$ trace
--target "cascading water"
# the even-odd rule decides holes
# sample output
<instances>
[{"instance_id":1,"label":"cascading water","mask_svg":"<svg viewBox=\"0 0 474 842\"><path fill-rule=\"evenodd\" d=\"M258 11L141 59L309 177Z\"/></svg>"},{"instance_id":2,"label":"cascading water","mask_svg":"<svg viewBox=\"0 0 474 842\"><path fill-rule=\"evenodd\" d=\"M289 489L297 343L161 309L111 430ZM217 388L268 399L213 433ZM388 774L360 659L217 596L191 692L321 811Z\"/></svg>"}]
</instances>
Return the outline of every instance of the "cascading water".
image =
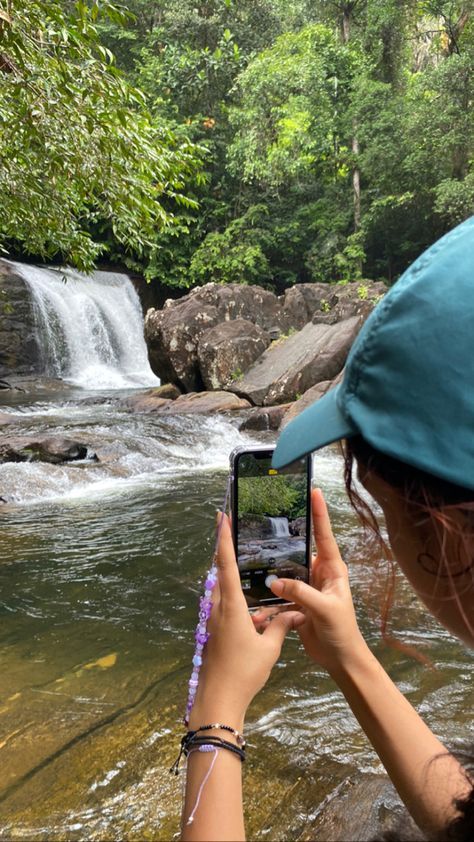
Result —
<instances>
[{"instance_id":1,"label":"cascading water","mask_svg":"<svg viewBox=\"0 0 474 842\"><path fill-rule=\"evenodd\" d=\"M288 537L290 534L289 530L288 517L269 517L270 524L273 536L278 537Z\"/></svg>"},{"instance_id":2,"label":"cascading water","mask_svg":"<svg viewBox=\"0 0 474 842\"><path fill-rule=\"evenodd\" d=\"M17 272L23 277L31 292L36 320L39 344L43 352L45 374L63 379L87 389L113 389L159 385L159 381L150 368L143 333L143 319L138 296L129 278L125 274L100 272L87 276L68 268L58 270L13 263Z\"/></svg>"}]
</instances>

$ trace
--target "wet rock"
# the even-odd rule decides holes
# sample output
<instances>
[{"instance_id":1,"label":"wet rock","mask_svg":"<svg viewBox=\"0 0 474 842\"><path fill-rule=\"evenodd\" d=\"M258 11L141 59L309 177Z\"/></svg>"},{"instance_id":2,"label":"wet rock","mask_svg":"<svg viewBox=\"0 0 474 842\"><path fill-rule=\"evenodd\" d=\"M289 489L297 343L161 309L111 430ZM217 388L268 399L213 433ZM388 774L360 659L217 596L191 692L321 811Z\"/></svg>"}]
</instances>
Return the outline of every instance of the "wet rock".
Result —
<instances>
[{"instance_id":1,"label":"wet rock","mask_svg":"<svg viewBox=\"0 0 474 842\"><path fill-rule=\"evenodd\" d=\"M232 381L239 379L250 366L266 349L271 342L269 334L260 327L247 320L239 318L232 321L226 321L207 330L200 336L198 344L198 354L199 366L203 382L206 388L218 390Z\"/></svg>"},{"instance_id":2,"label":"wet rock","mask_svg":"<svg viewBox=\"0 0 474 842\"><path fill-rule=\"evenodd\" d=\"M355 317L334 326L308 323L302 330L286 339L272 344L249 370L239 382L227 388L257 405L269 406L295 400L314 385L324 380L333 379L343 368L349 350L361 326L361 320Z\"/></svg>"},{"instance_id":3,"label":"wet rock","mask_svg":"<svg viewBox=\"0 0 474 842\"><path fill-rule=\"evenodd\" d=\"M333 324L357 316L365 320L378 302L388 290L383 282L360 281L342 284L329 285L329 294L322 298L320 303L313 313L312 318L313 323Z\"/></svg>"},{"instance_id":4,"label":"wet rock","mask_svg":"<svg viewBox=\"0 0 474 842\"><path fill-rule=\"evenodd\" d=\"M309 389L296 401L291 404L283 416L281 422L279 429L283 429L290 421L309 406L314 403L331 389L340 383L343 378L343 369L333 380L321 381Z\"/></svg>"},{"instance_id":5,"label":"wet rock","mask_svg":"<svg viewBox=\"0 0 474 842\"><path fill-rule=\"evenodd\" d=\"M144 394L131 396L123 402L125 406L134 412L169 414L210 413L232 411L250 408L249 402L240 398L233 394L223 391L185 393L174 400L159 397L152 394Z\"/></svg>"},{"instance_id":6,"label":"wet rock","mask_svg":"<svg viewBox=\"0 0 474 842\"><path fill-rule=\"evenodd\" d=\"M172 402L172 399L163 397L152 393L147 392L141 394L133 395L123 400L123 405L134 412L141 413L139 412L150 413L159 412L163 407Z\"/></svg>"},{"instance_id":7,"label":"wet rock","mask_svg":"<svg viewBox=\"0 0 474 842\"><path fill-rule=\"evenodd\" d=\"M17 274L14 265L7 261L0 259L0 300L1 310L0 333L0 377L7 378L12 374L30 374L41 370L40 351L36 338L33 309L29 290L23 278Z\"/></svg>"},{"instance_id":8,"label":"wet rock","mask_svg":"<svg viewBox=\"0 0 474 842\"><path fill-rule=\"evenodd\" d=\"M269 407L260 407L253 410L239 427L239 430L243 431L248 430L259 431L278 430L284 419L292 404L284 404L279 406Z\"/></svg>"},{"instance_id":9,"label":"wet rock","mask_svg":"<svg viewBox=\"0 0 474 842\"><path fill-rule=\"evenodd\" d=\"M317 839L323 842L340 842L340 840L351 840L351 842L364 842L381 838L383 834L393 833L393 838L413 842L422 842L427 839L411 818L387 776L365 774L358 780L346 779L332 794L327 797L326 802L319 810L316 818L299 838L303 841Z\"/></svg>"},{"instance_id":10,"label":"wet rock","mask_svg":"<svg viewBox=\"0 0 474 842\"><path fill-rule=\"evenodd\" d=\"M167 406L162 408L162 412L167 413L179 414L188 413L208 413L240 410L249 408L250 404L247 400L239 398L234 394L224 391L192 393L181 396L172 402L169 402Z\"/></svg>"},{"instance_id":11,"label":"wet rock","mask_svg":"<svg viewBox=\"0 0 474 842\"><path fill-rule=\"evenodd\" d=\"M54 436L37 437L33 436L18 436L16 437L2 437L0 444L0 462L44 462L55 464L79 460L87 458L97 462L97 455L89 454L87 446L82 443L71 439Z\"/></svg>"},{"instance_id":12,"label":"wet rock","mask_svg":"<svg viewBox=\"0 0 474 842\"><path fill-rule=\"evenodd\" d=\"M173 400L177 399L182 393L174 384L168 383L160 386L161 387L154 388L148 391L147 394L152 394L158 397Z\"/></svg>"},{"instance_id":13,"label":"wet rock","mask_svg":"<svg viewBox=\"0 0 474 842\"><path fill-rule=\"evenodd\" d=\"M0 425L5 425L14 423L18 423L18 416L8 413L0 412Z\"/></svg>"}]
</instances>

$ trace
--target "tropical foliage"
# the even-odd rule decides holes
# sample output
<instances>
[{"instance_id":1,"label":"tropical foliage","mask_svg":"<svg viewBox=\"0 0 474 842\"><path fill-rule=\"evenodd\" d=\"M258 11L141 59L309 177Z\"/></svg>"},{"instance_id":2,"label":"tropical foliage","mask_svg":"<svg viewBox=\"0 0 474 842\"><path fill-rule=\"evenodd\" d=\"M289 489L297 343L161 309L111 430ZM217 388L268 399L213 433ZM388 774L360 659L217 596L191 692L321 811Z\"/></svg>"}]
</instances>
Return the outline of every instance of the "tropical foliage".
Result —
<instances>
[{"instance_id":1,"label":"tropical foliage","mask_svg":"<svg viewBox=\"0 0 474 842\"><path fill-rule=\"evenodd\" d=\"M121 0L121 6L97 1L0 0L0 109L2 140L0 243L8 250L70 261L86 268L105 253L152 278L182 288L213 281L263 284L279 290L295 282L346 280L367 277L394 280L424 246L474 211L474 127L473 106L474 14L471 0Z\"/></svg>"}]
</instances>

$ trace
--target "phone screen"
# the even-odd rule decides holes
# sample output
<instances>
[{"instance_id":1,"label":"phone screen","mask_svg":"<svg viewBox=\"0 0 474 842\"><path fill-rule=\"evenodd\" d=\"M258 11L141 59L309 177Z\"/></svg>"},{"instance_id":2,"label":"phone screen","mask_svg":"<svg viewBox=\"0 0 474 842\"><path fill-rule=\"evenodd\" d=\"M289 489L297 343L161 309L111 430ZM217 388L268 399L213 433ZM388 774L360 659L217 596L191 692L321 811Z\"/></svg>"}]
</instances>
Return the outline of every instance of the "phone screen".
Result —
<instances>
[{"instance_id":1,"label":"phone screen","mask_svg":"<svg viewBox=\"0 0 474 842\"><path fill-rule=\"evenodd\" d=\"M272 450L236 453L234 464L233 514L234 540L242 587L249 606L284 602L272 594L269 585L274 577L295 578L308 581L310 550L310 515L308 502L310 490L310 459L306 457L281 470L274 470L271 465Z\"/></svg>"}]
</instances>

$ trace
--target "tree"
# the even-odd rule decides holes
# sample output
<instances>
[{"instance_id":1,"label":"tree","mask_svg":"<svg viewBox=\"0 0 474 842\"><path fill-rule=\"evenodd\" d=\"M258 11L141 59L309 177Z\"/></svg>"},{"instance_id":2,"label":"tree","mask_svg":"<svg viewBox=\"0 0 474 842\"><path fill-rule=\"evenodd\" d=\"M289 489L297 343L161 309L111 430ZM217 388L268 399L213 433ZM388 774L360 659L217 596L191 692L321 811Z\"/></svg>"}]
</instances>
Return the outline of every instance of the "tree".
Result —
<instances>
[{"instance_id":1,"label":"tree","mask_svg":"<svg viewBox=\"0 0 474 842\"><path fill-rule=\"evenodd\" d=\"M0 77L1 151L0 184L2 199L0 210L0 243L45 258L60 257L81 269L90 270L98 256L118 242L122 251L143 254L155 247L156 232L174 226L173 207L190 204L183 191L185 177L194 172L197 161L196 150L184 139L178 140L166 125L152 120L144 105L143 94L128 84L116 67L112 53L99 42L97 25L100 15L106 15L118 25L123 24L123 13L110 2L79 2L66 4L41 0L10 0L0 3Z\"/></svg>"}]
</instances>

